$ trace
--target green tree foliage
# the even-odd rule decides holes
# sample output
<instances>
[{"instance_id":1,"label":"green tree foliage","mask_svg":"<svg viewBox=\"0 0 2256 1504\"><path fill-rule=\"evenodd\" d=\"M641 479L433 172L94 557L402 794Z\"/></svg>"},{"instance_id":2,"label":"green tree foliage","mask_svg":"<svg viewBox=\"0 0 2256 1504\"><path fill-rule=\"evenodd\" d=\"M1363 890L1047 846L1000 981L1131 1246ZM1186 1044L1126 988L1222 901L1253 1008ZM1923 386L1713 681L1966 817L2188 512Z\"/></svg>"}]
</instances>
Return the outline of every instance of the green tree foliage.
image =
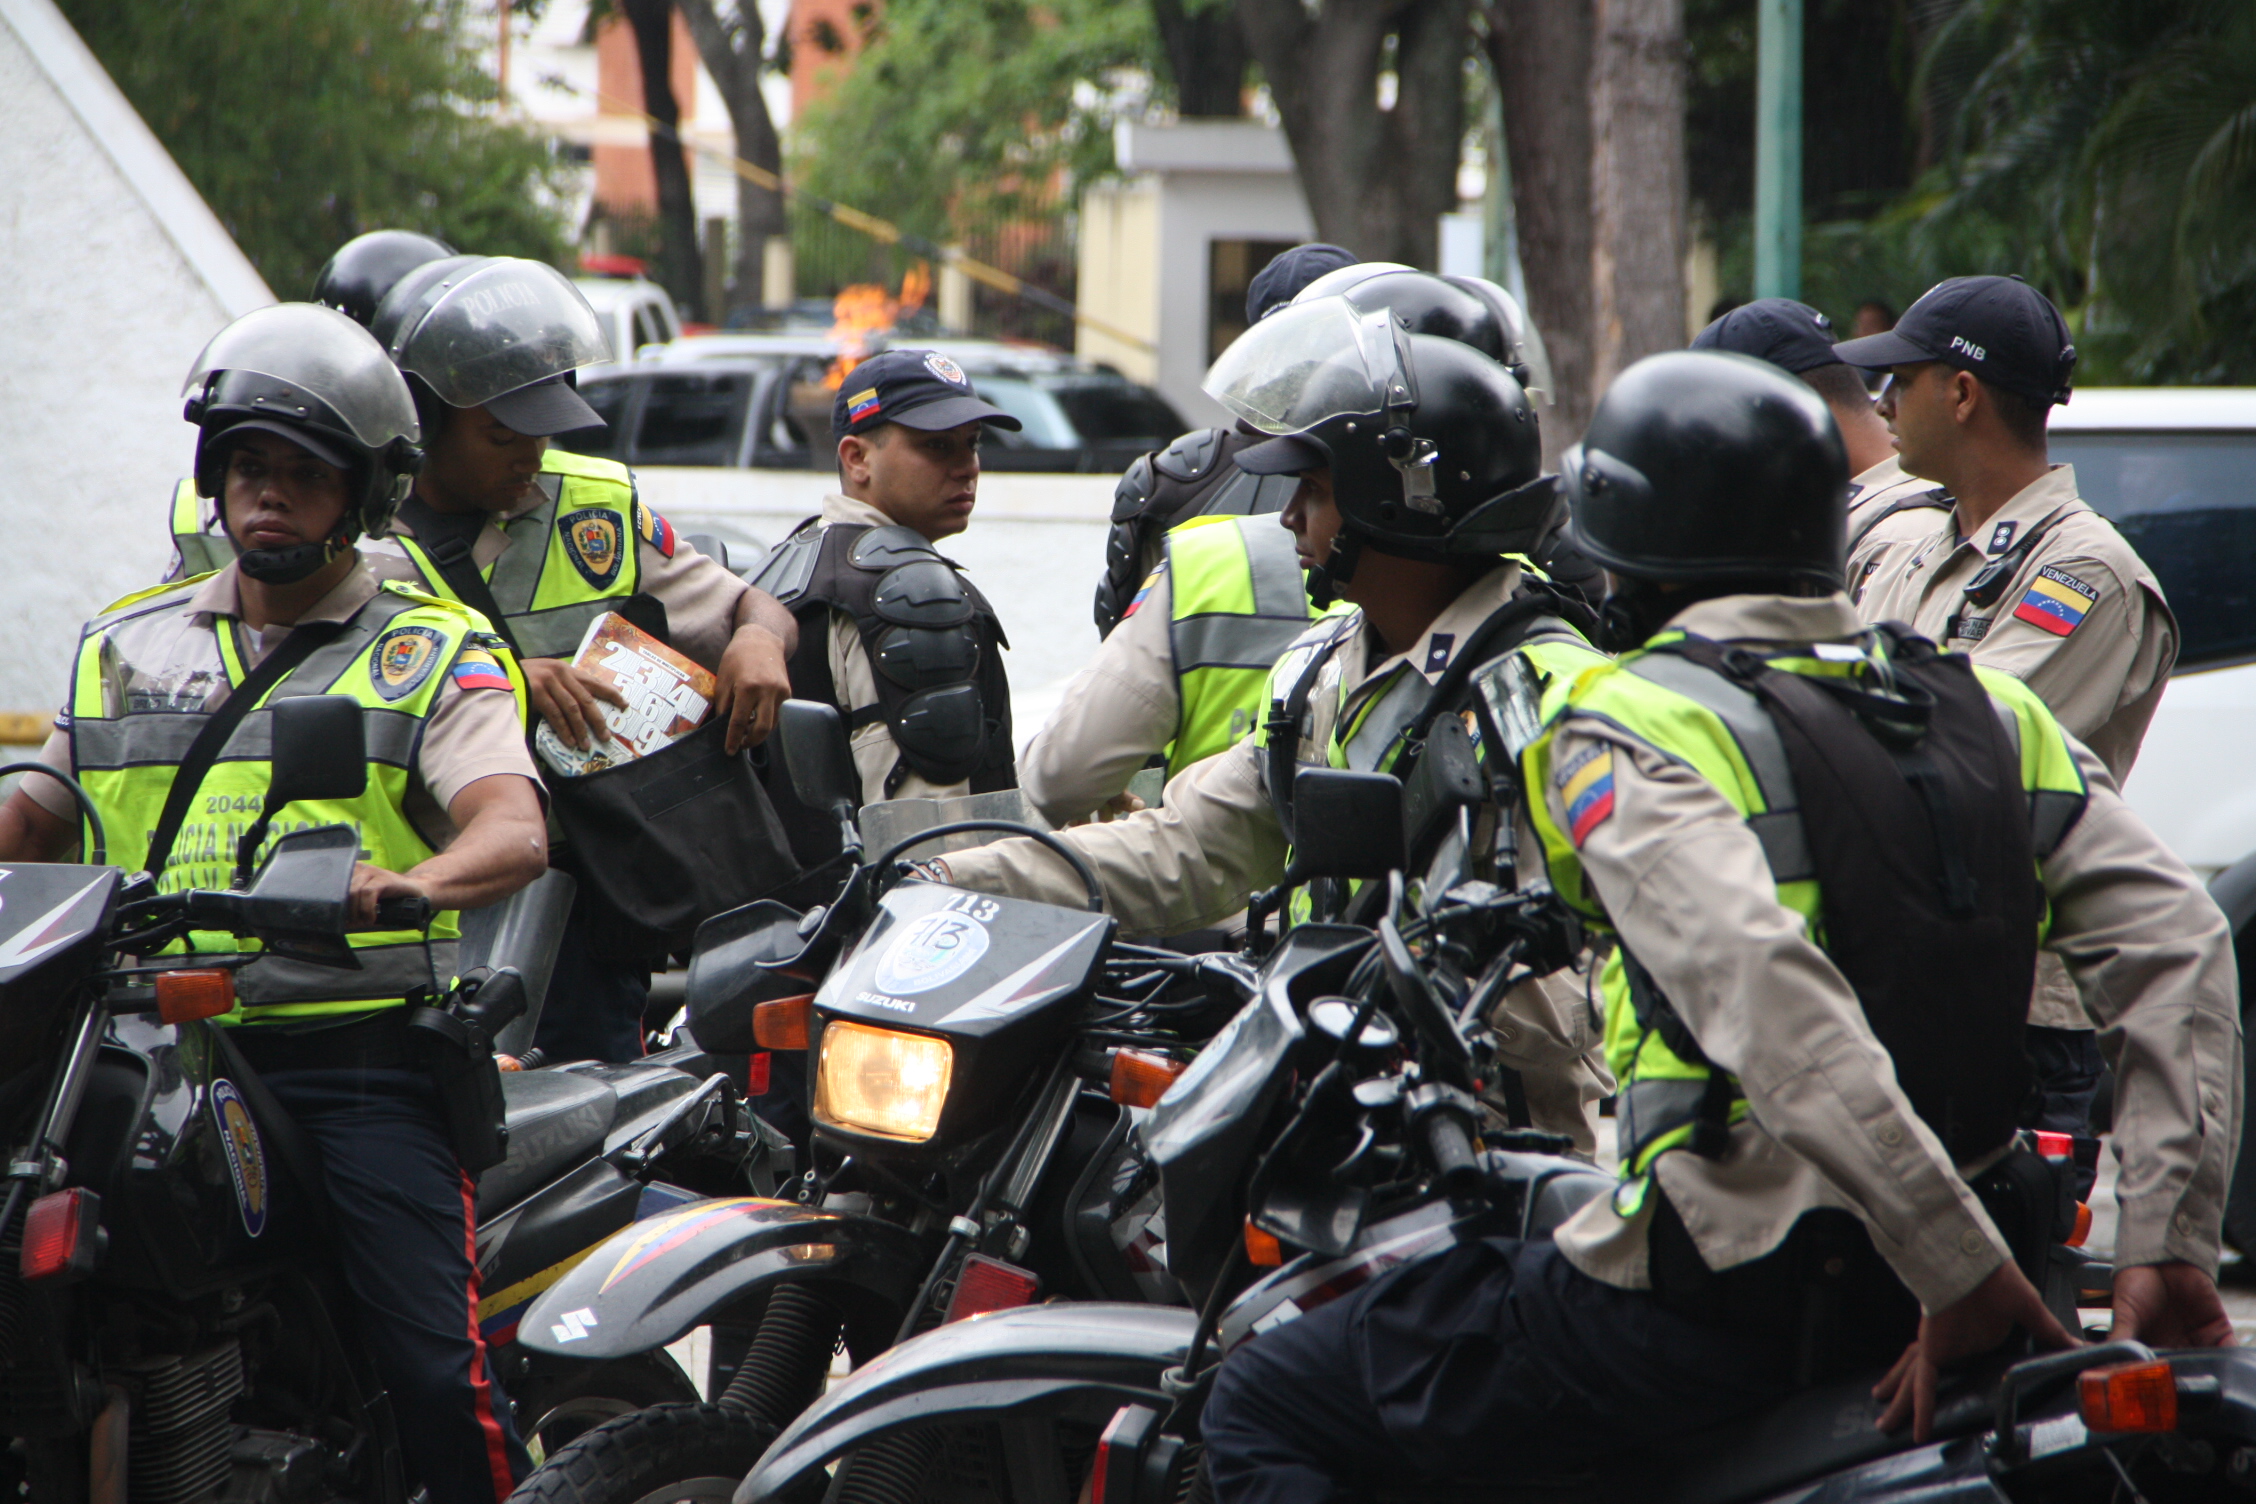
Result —
<instances>
[{"instance_id":1,"label":"green tree foliage","mask_svg":"<svg viewBox=\"0 0 2256 1504\"><path fill-rule=\"evenodd\" d=\"M60 0L70 21L281 298L306 297L319 268L340 242L368 229L399 226L434 234L464 249L562 261L567 242L550 149L540 138L477 113L495 94L463 39L460 0L173 0Z\"/></svg>"}]
</instances>

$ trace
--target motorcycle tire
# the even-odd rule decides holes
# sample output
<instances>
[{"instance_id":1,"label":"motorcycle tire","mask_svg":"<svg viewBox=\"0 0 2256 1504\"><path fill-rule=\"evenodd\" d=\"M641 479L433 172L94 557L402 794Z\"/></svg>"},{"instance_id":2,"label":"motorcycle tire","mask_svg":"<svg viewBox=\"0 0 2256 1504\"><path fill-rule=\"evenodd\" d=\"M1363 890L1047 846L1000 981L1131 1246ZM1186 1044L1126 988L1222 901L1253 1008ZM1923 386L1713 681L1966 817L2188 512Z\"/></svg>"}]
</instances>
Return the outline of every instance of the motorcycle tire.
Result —
<instances>
[{"instance_id":1,"label":"motorcycle tire","mask_svg":"<svg viewBox=\"0 0 2256 1504\"><path fill-rule=\"evenodd\" d=\"M554 1457L573 1440L607 1421L649 1408L670 1403L696 1404L699 1390L668 1353L640 1354L594 1365L568 1363L551 1366L536 1360L510 1388L520 1434L528 1444L539 1443L541 1457Z\"/></svg>"},{"instance_id":2,"label":"motorcycle tire","mask_svg":"<svg viewBox=\"0 0 2256 1504\"><path fill-rule=\"evenodd\" d=\"M668 1403L615 1418L584 1433L553 1455L512 1493L508 1504L725 1504L778 1433L741 1412L713 1404Z\"/></svg>"}]
</instances>

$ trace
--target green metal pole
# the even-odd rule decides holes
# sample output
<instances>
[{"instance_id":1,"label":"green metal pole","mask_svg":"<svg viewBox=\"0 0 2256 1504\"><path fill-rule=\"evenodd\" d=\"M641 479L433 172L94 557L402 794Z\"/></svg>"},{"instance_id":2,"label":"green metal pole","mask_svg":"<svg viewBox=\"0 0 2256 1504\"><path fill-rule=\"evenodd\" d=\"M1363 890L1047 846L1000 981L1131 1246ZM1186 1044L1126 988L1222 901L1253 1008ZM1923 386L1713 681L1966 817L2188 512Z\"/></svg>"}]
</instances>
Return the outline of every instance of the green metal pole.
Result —
<instances>
[{"instance_id":1,"label":"green metal pole","mask_svg":"<svg viewBox=\"0 0 2256 1504\"><path fill-rule=\"evenodd\" d=\"M1803 0L1758 0L1758 33L1754 239L1754 290L1757 298L1800 296L1802 243Z\"/></svg>"}]
</instances>

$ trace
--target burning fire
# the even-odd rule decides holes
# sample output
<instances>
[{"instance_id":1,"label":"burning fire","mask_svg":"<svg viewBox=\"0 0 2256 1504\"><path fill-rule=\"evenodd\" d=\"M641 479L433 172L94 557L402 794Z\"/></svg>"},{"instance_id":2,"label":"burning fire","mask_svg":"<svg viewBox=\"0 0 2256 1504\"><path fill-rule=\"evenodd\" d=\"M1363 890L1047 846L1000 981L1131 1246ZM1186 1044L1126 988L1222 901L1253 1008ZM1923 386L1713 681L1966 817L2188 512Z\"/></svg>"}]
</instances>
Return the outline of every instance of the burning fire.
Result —
<instances>
[{"instance_id":1,"label":"burning fire","mask_svg":"<svg viewBox=\"0 0 2256 1504\"><path fill-rule=\"evenodd\" d=\"M877 284L857 284L846 287L834 299L831 337L841 349L824 378L825 389L839 390L848 372L874 352L868 347L872 337L893 329L900 318L920 310L931 291L931 276L928 266L922 261L915 263L904 276L898 296Z\"/></svg>"}]
</instances>

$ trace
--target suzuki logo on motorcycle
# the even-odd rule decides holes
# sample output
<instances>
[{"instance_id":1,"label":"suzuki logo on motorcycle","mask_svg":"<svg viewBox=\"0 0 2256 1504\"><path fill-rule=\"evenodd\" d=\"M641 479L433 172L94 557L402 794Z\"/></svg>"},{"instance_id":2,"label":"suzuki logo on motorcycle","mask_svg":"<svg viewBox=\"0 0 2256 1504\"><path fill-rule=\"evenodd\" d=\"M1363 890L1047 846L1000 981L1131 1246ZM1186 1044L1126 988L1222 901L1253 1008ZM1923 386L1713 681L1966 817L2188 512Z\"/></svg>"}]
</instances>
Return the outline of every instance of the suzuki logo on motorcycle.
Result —
<instances>
[{"instance_id":1,"label":"suzuki logo on motorcycle","mask_svg":"<svg viewBox=\"0 0 2256 1504\"><path fill-rule=\"evenodd\" d=\"M872 981L876 989L889 994L912 995L942 987L960 978L985 955L991 941L986 927L967 915L944 911L927 913L908 924L877 963Z\"/></svg>"},{"instance_id":2,"label":"suzuki logo on motorcycle","mask_svg":"<svg viewBox=\"0 0 2256 1504\"><path fill-rule=\"evenodd\" d=\"M593 1328L599 1325L597 1315L590 1309L584 1307L564 1315L561 1323L552 1327L552 1338L559 1343L583 1340Z\"/></svg>"},{"instance_id":3,"label":"suzuki logo on motorcycle","mask_svg":"<svg viewBox=\"0 0 2256 1504\"><path fill-rule=\"evenodd\" d=\"M267 1222L269 1183L261 1140L246 1103L233 1083L220 1077L212 1083L210 1100L220 1131L220 1143L244 1227L252 1238L260 1236Z\"/></svg>"}]
</instances>

